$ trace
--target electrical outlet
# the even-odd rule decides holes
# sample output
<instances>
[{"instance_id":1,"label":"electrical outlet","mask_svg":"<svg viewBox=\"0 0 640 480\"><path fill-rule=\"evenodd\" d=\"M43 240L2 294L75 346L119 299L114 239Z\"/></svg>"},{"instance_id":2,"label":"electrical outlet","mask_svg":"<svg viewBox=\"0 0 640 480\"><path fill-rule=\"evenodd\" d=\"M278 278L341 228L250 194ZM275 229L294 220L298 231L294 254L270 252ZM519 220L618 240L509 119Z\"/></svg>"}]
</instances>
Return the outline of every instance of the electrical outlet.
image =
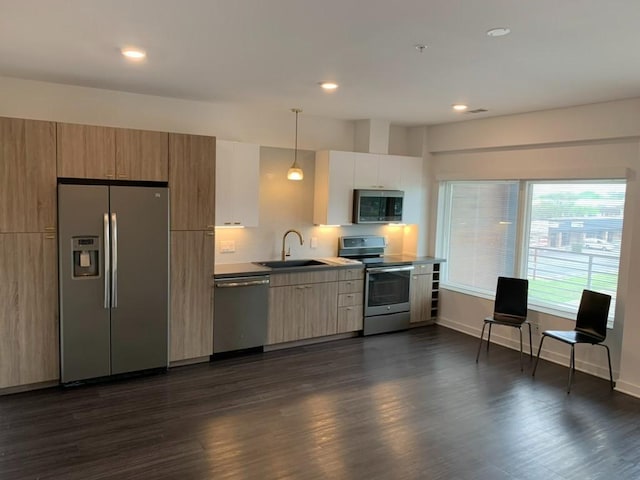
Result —
<instances>
[{"instance_id":1,"label":"electrical outlet","mask_svg":"<svg viewBox=\"0 0 640 480\"><path fill-rule=\"evenodd\" d=\"M234 253L235 251L235 243L232 239L227 241L221 241L220 244L220 252L223 253Z\"/></svg>"},{"instance_id":2,"label":"electrical outlet","mask_svg":"<svg viewBox=\"0 0 640 480\"><path fill-rule=\"evenodd\" d=\"M317 237L311 237L310 240L310 248L314 249L317 248L318 245L318 241Z\"/></svg>"},{"instance_id":3,"label":"electrical outlet","mask_svg":"<svg viewBox=\"0 0 640 480\"><path fill-rule=\"evenodd\" d=\"M533 323L532 321L531 325L532 331L534 334L539 334L540 332L540 327L538 323Z\"/></svg>"}]
</instances>

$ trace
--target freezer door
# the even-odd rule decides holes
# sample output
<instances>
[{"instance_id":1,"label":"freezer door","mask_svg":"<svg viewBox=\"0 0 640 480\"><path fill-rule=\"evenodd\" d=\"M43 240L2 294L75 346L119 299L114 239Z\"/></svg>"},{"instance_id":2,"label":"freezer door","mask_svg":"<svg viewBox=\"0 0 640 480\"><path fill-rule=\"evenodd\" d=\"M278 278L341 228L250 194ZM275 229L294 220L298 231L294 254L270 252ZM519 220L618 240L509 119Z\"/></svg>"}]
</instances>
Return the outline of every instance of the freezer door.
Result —
<instances>
[{"instance_id":1,"label":"freezer door","mask_svg":"<svg viewBox=\"0 0 640 480\"><path fill-rule=\"evenodd\" d=\"M112 254L113 286L111 306L111 367L114 374L168 366L168 310L169 220L168 188L112 186L110 190L110 221L112 228Z\"/></svg>"},{"instance_id":2,"label":"freezer door","mask_svg":"<svg viewBox=\"0 0 640 480\"><path fill-rule=\"evenodd\" d=\"M109 211L109 189L105 186L69 185L58 185L59 248L59 286L61 379L63 383L110 375L110 341L109 278L105 266L105 259L110 252L105 248L105 217Z\"/></svg>"}]
</instances>

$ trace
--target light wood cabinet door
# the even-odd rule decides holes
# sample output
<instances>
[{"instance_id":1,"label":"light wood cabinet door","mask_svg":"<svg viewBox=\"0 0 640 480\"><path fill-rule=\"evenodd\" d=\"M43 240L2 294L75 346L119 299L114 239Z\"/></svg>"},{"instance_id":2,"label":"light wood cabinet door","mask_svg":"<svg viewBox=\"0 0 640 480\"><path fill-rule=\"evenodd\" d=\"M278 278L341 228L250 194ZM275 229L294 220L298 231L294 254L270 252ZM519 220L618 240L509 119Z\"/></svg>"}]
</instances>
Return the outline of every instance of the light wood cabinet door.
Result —
<instances>
[{"instance_id":1,"label":"light wood cabinet door","mask_svg":"<svg viewBox=\"0 0 640 480\"><path fill-rule=\"evenodd\" d=\"M56 221L56 162L55 123L49 122L4 118L0 118L0 232L36 232L55 231Z\"/></svg>"},{"instance_id":2,"label":"light wood cabinet door","mask_svg":"<svg viewBox=\"0 0 640 480\"><path fill-rule=\"evenodd\" d=\"M57 243L54 234L26 233L0 234L0 333L0 388L58 380L59 376L57 298Z\"/></svg>"},{"instance_id":3,"label":"light wood cabinet door","mask_svg":"<svg viewBox=\"0 0 640 480\"><path fill-rule=\"evenodd\" d=\"M431 309L433 274L422 274L420 275L412 275L410 287L410 322L413 323L431 321Z\"/></svg>"},{"instance_id":4,"label":"light wood cabinet door","mask_svg":"<svg viewBox=\"0 0 640 480\"><path fill-rule=\"evenodd\" d=\"M171 236L171 289L170 346L170 360L175 361L196 358L213 354L213 303L212 280L214 264L214 248L213 233L204 231L172 231Z\"/></svg>"},{"instance_id":5,"label":"light wood cabinet door","mask_svg":"<svg viewBox=\"0 0 640 480\"><path fill-rule=\"evenodd\" d=\"M162 132L125 129L115 129L115 146L116 178L122 180L161 181L168 181L168 133Z\"/></svg>"},{"instance_id":6,"label":"light wood cabinet door","mask_svg":"<svg viewBox=\"0 0 640 480\"><path fill-rule=\"evenodd\" d=\"M85 125L57 123L57 177L101 179L115 179L115 128Z\"/></svg>"},{"instance_id":7,"label":"light wood cabinet door","mask_svg":"<svg viewBox=\"0 0 640 480\"><path fill-rule=\"evenodd\" d=\"M337 310L338 288L337 282L292 285L270 288L268 334L268 344L287 342L335 334L337 330Z\"/></svg>"},{"instance_id":8,"label":"light wood cabinet door","mask_svg":"<svg viewBox=\"0 0 640 480\"><path fill-rule=\"evenodd\" d=\"M169 138L169 183L171 195L171 230L203 230L214 227L215 207L215 168L216 138L211 137L170 133Z\"/></svg>"},{"instance_id":9,"label":"light wood cabinet door","mask_svg":"<svg viewBox=\"0 0 640 480\"><path fill-rule=\"evenodd\" d=\"M337 332L337 315L338 285L337 281L328 283L313 284L306 286L305 310L306 312L304 325L305 326L302 332L303 338L310 338L336 334Z\"/></svg>"},{"instance_id":10,"label":"light wood cabinet door","mask_svg":"<svg viewBox=\"0 0 640 480\"><path fill-rule=\"evenodd\" d=\"M342 333L351 332L363 329L363 309L362 305L358 305L354 306L349 306L338 308L337 327L337 333Z\"/></svg>"},{"instance_id":11,"label":"light wood cabinet door","mask_svg":"<svg viewBox=\"0 0 640 480\"><path fill-rule=\"evenodd\" d=\"M305 297L304 286L292 285L294 286L271 287L269 290L269 304L268 325L267 344L274 344L298 340L300 337L300 324L304 323L305 309Z\"/></svg>"}]
</instances>

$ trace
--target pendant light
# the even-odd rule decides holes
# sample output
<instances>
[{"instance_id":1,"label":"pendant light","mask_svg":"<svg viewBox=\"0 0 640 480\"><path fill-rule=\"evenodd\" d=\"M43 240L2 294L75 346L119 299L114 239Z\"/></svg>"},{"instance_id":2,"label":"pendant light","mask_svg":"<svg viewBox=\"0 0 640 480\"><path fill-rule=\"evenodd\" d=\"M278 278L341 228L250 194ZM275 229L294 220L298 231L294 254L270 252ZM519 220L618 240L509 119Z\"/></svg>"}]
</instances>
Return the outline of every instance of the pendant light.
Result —
<instances>
[{"instance_id":1,"label":"pendant light","mask_svg":"<svg viewBox=\"0 0 640 480\"><path fill-rule=\"evenodd\" d=\"M298 108L294 108L290 110L295 113L296 117L295 126L295 142L294 157L294 161L287 173L287 179L296 181L303 180L303 171L300 167L297 162L297 158L298 128L298 114L303 111Z\"/></svg>"}]
</instances>

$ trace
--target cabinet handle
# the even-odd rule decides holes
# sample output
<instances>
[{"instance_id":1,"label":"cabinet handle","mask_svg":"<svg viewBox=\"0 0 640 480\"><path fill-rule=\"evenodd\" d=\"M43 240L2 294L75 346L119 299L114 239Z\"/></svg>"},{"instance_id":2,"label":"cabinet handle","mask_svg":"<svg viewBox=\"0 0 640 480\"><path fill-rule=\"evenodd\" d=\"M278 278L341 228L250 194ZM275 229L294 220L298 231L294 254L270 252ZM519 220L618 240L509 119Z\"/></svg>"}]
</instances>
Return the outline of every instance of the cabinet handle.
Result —
<instances>
[{"instance_id":1,"label":"cabinet handle","mask_svg":"<svg viewBox=\"0 0 640 480\"><path fill-rule=\"evenodd\" d=\"M46 226L44 229L45 232L55 232L56 228L55 226Z\"/></svg>"},{"instance_id":2,"label":"cabinet handle","mask_svg":"<svg viewBox=\"0 0 640 480\"><path fill-rule=\"evenodd\" d=\"M215 225L208 225L207 224L206 229L214 229L215 227ZM229 224L229 222L224 222L224 224Z\"/></svg>"},{"instance_id":3,"label":"cabinet handle","mask_svg":"<svg viewBox=\"0 0 640 480\"><path fill-rule=\"evenodd\" d=\"M236 221L232 222L235 224L233 225L241 225L242 223L243 222Z\"/></svg>"},{"instance_id":4,"label":"cabinet handle","mask_svg":"<svg viewBox=\"0 0 640 480\"><path fill-rule=\"evenodd\" d=\"M112 173L106 173L105 177L106 176L108 178L113 178L115 175Z\"/></svg>"},{"instance_id":5,"label":"cabinet handle","mask_svg":"<svg viewBox=\"0 0 640 480\"><path fill-rule=\"evenodd\" d=\"M214 232L206 232L206 235L212 237L214 236Z\"/></svg>"},{"instance_id":6,"label":"cabinet handle","mask_svg":"<svg viewBox=\"0 0 640 480\"><path fill-rule=\"evenodd\" d=\"M50 239L54 239L56 238L55 234L45 234L44 238L47 239L52 240Z\"/></svg>"},{"instance_id":7,"label":"cabinet handle","mask_svg":"<svg viewBox=\"0 0 640 480\"><path fill-rule=\"evenodd\" d=\"M349 311L353 310L353 307L347 307L346 310Z\"/></svg>"},{"instance_id":8,"label":"cabinet handle","mask_svg":"<svg viewBox=\"0 0 640 480\"><path fill-rule=\"evenodd\" d=\"M118 174L118 178L127 178L128 176L128 174Z\"/></svg>"}]
</instances>

